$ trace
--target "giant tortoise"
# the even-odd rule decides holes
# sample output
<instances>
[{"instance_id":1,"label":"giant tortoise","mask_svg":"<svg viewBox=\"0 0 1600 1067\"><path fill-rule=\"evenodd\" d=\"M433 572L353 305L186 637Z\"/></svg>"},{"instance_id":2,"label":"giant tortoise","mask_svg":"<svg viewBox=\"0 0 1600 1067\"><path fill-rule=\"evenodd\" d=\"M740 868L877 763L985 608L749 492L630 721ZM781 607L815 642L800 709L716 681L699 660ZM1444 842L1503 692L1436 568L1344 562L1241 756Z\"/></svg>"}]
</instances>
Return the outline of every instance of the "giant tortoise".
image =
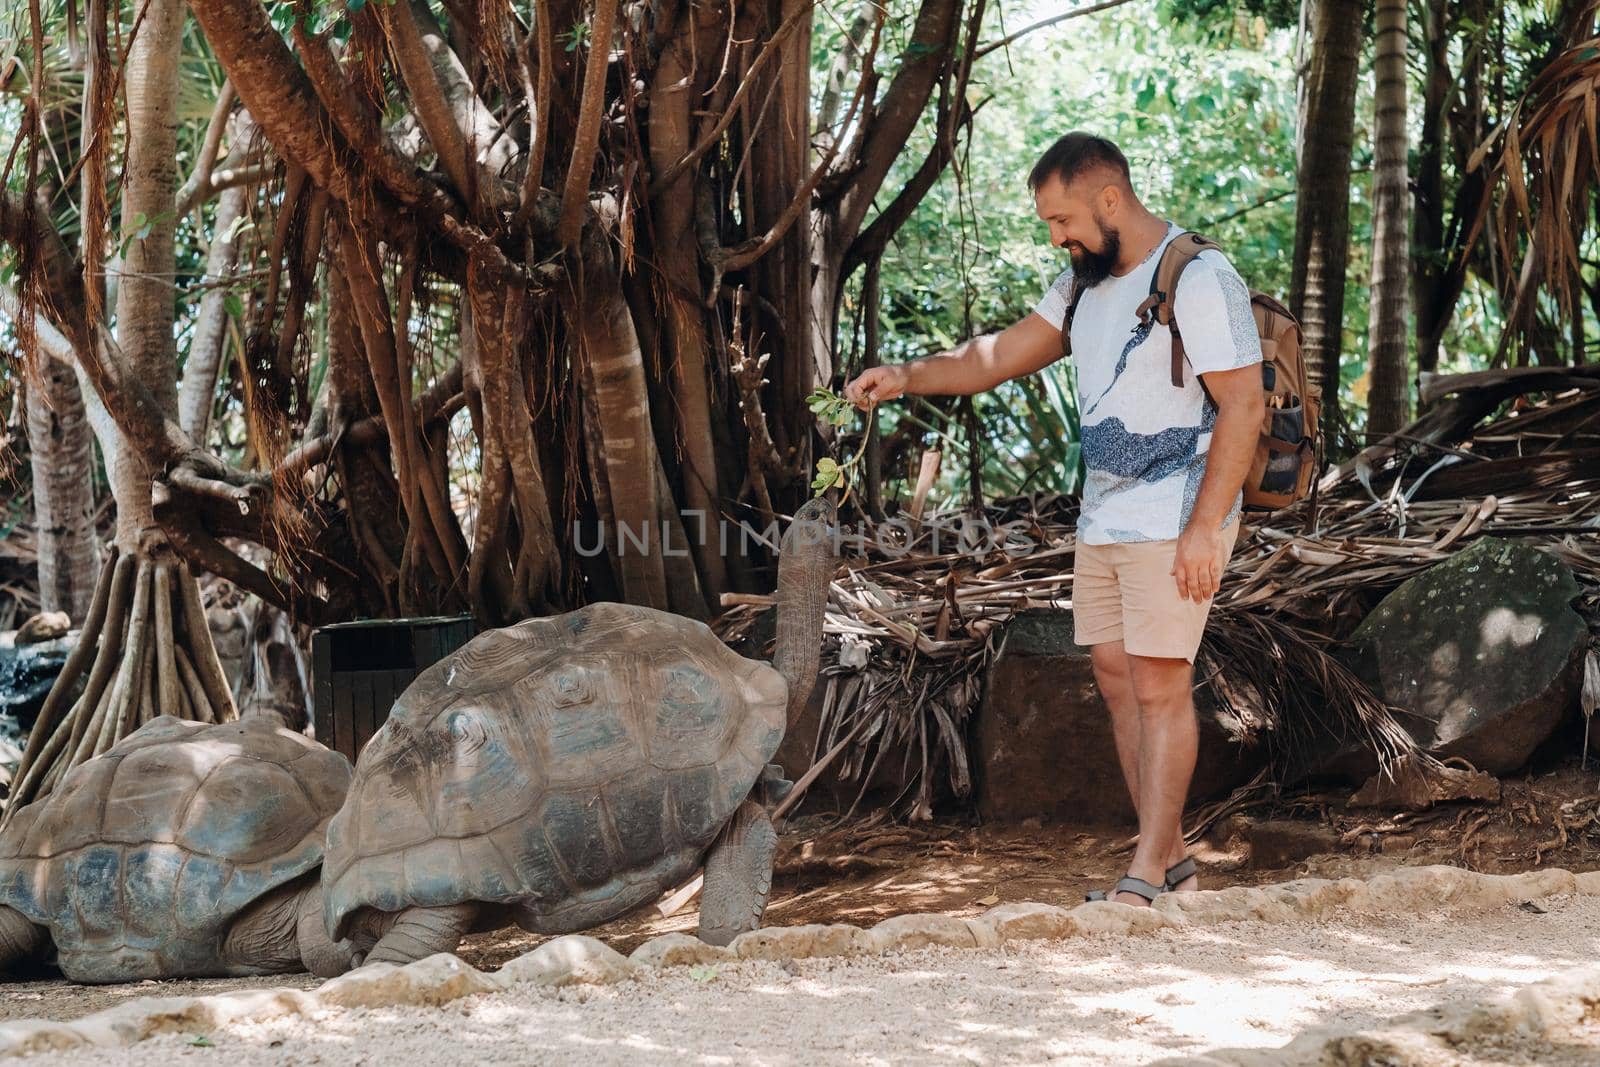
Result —
<instances>
[{"instance_id":1,"label":"giant tortoise","mask_svg":"<svg viewBox=\"0 0 1600 1067\"><path fill-rule=\"evenodd\" d=\"M49 796L18 810L0 838L0 974L46 956L53 947L61 972L74 982L103 983L179 977L242 976L308 969L324 977L344 972L352 962L349 947L332 944L325 935L318 875L327 823L343 801L352 771L346 758L286 729L274 716L261 715L221 724L202 724L164 716L152 720L104 753L71 770Z\"/></svg>"},{"instance_id":2,"label":"giant tortoise","mask_svg":"<svg viewBox=\"0 0 1600 1067\"><path fill-rule=\"evenodd\" d=\"M802 506L783 536L778 568L775 666L737 655L700 622L645 607L606 602L485 632L417 676L359 758L349 798L330 825L323 881L328 930L337 941L348 937L367 961L403 963L455 948L466 932L514 923L537 933L566 933L594 926L657 897L705 866L700 937L719 945L760 924L769 891L777 839L768 811L789 785L770 760L816 680L826 599L836 557L833 505L819 498Z\"/></svg>"}]
</instances>

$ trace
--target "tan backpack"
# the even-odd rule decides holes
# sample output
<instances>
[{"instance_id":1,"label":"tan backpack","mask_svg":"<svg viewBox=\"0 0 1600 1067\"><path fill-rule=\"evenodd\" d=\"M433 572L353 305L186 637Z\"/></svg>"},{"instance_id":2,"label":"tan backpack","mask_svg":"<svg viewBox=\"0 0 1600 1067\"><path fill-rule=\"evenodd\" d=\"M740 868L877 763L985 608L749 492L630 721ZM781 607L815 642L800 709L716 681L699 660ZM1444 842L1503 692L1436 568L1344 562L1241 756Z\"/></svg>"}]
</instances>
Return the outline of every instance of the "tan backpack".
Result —
<instances>
[{"instance_id":1,"label":"tan backpack","mask_svg":"<svg viewBox=\"0 0 1600 1067\"><path fill-rule=\"evenodd\" d=\"M1280 301L1253 289L1249 295L1263 357L1262 374L1266 411L1251 467L1243 488L1244 508L1266 512L1280 509L1310 495L1321 454L1320 391L1309 384L1301 354L1302 332L1296 319ZM1150 294L1137 310L1142 324L1157 322L1169 327L1172 339L1171 378L1174 387L1183 387L1185 350L1179 326L1174 319L1172 297L1184 270L1202 251L1221 248L1214 242L1191 232L1174 237L1163 253L1151 282ZM1083 290L1074 285L1062 334L1063 354L1071 354L1070 329Z\"/></svg>"}]
</instances>

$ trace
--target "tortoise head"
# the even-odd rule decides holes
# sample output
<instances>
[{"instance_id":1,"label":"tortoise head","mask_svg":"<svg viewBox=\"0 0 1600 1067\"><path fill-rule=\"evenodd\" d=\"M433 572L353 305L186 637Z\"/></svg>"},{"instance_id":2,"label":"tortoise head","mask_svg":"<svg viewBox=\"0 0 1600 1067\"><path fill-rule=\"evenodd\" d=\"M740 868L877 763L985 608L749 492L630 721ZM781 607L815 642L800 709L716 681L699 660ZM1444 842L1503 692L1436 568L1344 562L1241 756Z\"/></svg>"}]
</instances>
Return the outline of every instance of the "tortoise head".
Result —
<instances>
[{"instance_id":1,"label":"tortoise head","mask_svg":"<svg viewBox=\"0 0 1600 1067\"><path fill-rule=\"evenodd\" d=\"M813 498L798 509L783 536L779 557L776 596L776 641L774 664L788 685L786 725L792 726L808 699L818 674L826 601L838 558L835 504L823 498Z\"/></svg>"}]
</instances>

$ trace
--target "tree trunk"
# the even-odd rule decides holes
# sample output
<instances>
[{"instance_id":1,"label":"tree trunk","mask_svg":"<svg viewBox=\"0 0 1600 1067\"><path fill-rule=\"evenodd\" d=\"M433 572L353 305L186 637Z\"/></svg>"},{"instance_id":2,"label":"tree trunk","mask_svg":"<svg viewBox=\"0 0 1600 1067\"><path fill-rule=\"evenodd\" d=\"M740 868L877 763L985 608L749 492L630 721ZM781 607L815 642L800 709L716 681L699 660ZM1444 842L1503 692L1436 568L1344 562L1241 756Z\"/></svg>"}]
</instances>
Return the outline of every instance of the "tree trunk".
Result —
<instances>
[{"instance_id":1,"label":"tree trunk","mask_svg":"<svg viewBox=\"0 0 1600 1067\"><path fill-rule=\"evenodd\" d=\"M31 464L37 537L38 576L42 611L65 611L77 624L83 621L92 601L99 554L93 522L93 436L81 394L71 366L40 354L38 377L26 393L26 422Z\"/></svg>"},{"instance_id":2,"label":"tree trunk","mask_svg":"<svg viewBox=\"0 0 1600 1067\"><path fill-rule=\"evenodd\" d=\"M1379 0L1377 15L1374 172L1373 183L1374 222L1373 263L1368 353L1371 382L1368 404L1368 432L1380 435L1400 429L1409 419L1408 332L1406 328L1407 292L1410 283L1407 228L1408 174L1406 118L1406 0Z\"/></svg>"},{"instance_id":3,"label":"tree trunk","mask_svg":"<svg viewBox=\"0 0 1600 1067\"><path fill-rule=\"evenodd\" d=\"M122 187L123 273L116 309L117 339L131 366L167 416L176 416L175 274L176 268L174 197L177 189L177 103L183 5L179 0L151 0L127 58L126 85L128 137ZM117 504L117 544L124 553L133 551L158 531L149 502L153 475L134 448L112 448L102 441L112 470L112 485ZM133 236L147 226L146 236Z\"/></svg>"},{"instance_id":4,"label":"tree trunk","mask_svg":"<svg viewBox=\"0 0 1600 1067\"><path fill-rule=\"evenodd\" d=\"M630 312L615 281L594 270L585 278L583 291L575 296L569 315L576 325L584 388L592 393L599 418L588 430L600 436L599 458L604 467L595 476L604 477L612 514L602 517L602 527L615 561L615 569L627 601L664 610L669 608L665 570L659 544L661 505L656 470L658 460L651 426L642 355Z\"/></svg>"},{"instance_id":5,"label":"tree trunk","mask_svg":"<svg viewBox=\"0 0 1600 1067\"><path fill-rule=\"evenodd\" d=\"M1299 132L1295 248L1290 303L1304 330L1304 351L1310 380L1321 388L1325 428L1337 428L1344 301L1349 238L1350 170L1355 118L1354 106L1362 39L1363 3L1359 0L1315 0L1311 18L1310 60L1306 80L1304 115Z\"/></svg>"},{"instance_id":6,"label":"tree trunk","mask_svg":"<svg viewBox=\"0 0 1600 1067\"><path fill-rule=\"evenodd\" d=\"M222 282L232 275L238 252L237 222L246 217L251 194L245 186L225 190L219 198L206 268L206 281L214 284L203 295L184 363L184 374L179 397L179 424L196 441L204 441L215 399L214 393L224 353L229 319L227 301L230 291Z\"/></svg>"},{"instance_id":7,"label":"tree trunk","mask_svg":"<svg viewBox=\"0 0 1600 1067\"><path fill-rule=\"evenodd\" d=\"M210 723L235 717L237 712L215 650L197 584L186 564L177 560L153 510L154 476L142 455L107 412L108 405L83 375L80 379L87 411L106 459L117 515L116 552L103 570L78 646L62 669L34 725L5 811L8 820L21 806L50 792L71 767L100 754L161 713ZM129 51L125 79L128 133L123 182L122 223L126 237L117 310L118 340L131 372L143 383L148 399L168 419L176 416L175 287L175 217L178 77L184 8L182 0L148 0L141 29ZM76 684L88 672L83 691L73 700Z\"/></svg>"},{"instance_id":8,"label":"tree trunk","mask_svg":"<svg viewBox=\"0 0 1600 1067\"><path fill-rule=\"evenodd\" d=\"M659 335L665 342L663 356L671 370L682 447L681 468L685 504L704 529L714 530L720 516L720 491L713 432L704 301L694 227L694 173L687 170L654 194L651 205L652 232L661 273L657 304L661 309ZM660 59L651 89L649 115L649 149L653 168L662 173L690 150L692 101L699 97L699 85L692 72L695 47L690 37L701 32L687 12L680 16L680 27ZM728 588L726 568L715 538L696 537L690 545L704 588L713 596Z\"/></svg>"},{"instance_id":9,"label":"tree trunk","mask_svg":"<svg viewBox=\"0 0 1600 1067\"><path fill-rule=\"evenodd\" d=\"M1420 375L1437 371L1442 334L1453 312L1455 297L1446 282L1444 159L1447 139L1446 104L1453 85L1449 63L1451 39L1447 32L1450 6L1441 0L1433 0L1424 8L1424 39L1426 47L1421 138L1415 182L1415 214L1413 223L1412 248L1417 368Z\"/></svg>"}]
</instances>

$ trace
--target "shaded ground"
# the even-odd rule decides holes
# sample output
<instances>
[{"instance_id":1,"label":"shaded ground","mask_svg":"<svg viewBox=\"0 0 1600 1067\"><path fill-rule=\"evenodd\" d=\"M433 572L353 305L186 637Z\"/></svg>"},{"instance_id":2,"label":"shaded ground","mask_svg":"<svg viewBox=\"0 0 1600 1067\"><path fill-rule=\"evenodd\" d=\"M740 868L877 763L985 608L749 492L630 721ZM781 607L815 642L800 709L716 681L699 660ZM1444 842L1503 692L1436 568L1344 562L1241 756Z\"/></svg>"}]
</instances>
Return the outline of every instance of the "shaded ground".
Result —
<instances>
[{"instance_id":1,"label":"shaded ground","mask_svg":"<svg viewBox=\"0 0 1600 1067\"><path fill-rule=\"evenodd\" d=\"M919 911L975 916L997 903L1029 900L1068 906L1081 902L1086 889L1108 886L1125 869L1127 829L984 827L948 822L914 828L861 820L844 825L815 815L792 824L784 838L768 925L843 922L866 926L893 915ZM1600 868L1600 799L1595 771L1571 767L1538 778L1507 782L1499 805L1446 805L1412 818L1343 810L1343 797L1313 797L1224 817L1195 848L1205 887L1281 882L1300 876L1366 876L1401 865L1447 863L1496 874L1553 866L1579 872ZM74 1018L141 996L204 993L253 986L312 986L309 975L288 975L249 980L146 983L114 987L77 987L57 980L7 984L0 999L0 1018ZM649 937L674 930L692 932L697 918L693 903L668 918L649 907L591 932L626 954ZM478 968L491 969L537 946L544 938L513 929L471 937L458 954ZM1252 863L1252 852L1267 852L1267 828L1272 830L1268 863Z\"/></svg>"},{"instance_id":2,"label":"shaded ground","mask_svg":"<svg viewBox=\"0 0 1600 1067\"><path fill-rule=\"evenodd\" d=\"M1587 895L1446 911L1423 906L1420 914L1269 923L1245 921L1138 936L1103 936L1019 943L988 951L936 949L874 957L673 968L620 984L548 990L526 985L426 1008L328 1010L315 1016L225 1027L200 1041L188 1034L164 1035L114 1053L118 1063L151 1067L202 1059L239 1065L428 1063L432 1067L460 1064L790 1064L1143 1063L1226 1048L1276 1048L1306 1029L1334 1024L1372 1026L1412 1010L1507 993L1556 971L1589 962L1600 944L1600 898ZM1524 1040L1499 1041L1491 1062L1570 1065L1600 1061L1600 1031L1557 1049ZM55 1067L90 1067L106 1061L105 1049L30 1058Z\"/></svg>"}]
</instances>

